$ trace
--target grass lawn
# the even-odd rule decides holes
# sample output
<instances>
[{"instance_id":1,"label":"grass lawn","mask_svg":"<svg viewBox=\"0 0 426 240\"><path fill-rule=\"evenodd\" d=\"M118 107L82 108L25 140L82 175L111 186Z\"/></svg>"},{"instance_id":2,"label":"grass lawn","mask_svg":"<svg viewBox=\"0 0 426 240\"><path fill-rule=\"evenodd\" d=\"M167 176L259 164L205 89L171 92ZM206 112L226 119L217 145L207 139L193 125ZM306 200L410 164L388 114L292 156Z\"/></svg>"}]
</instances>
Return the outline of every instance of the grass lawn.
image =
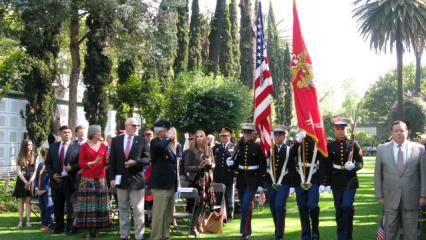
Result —
<instances>
[{"instance_id":1,"label":"grass lawn","mask_svg":"<svg viewBox=\"0 0 426 240\"><path fill-rule=\"evenodd\" d=\"M381 208L376 202L374 198L373 174L372 171L374 167L374 158L370 157L365 157L365 168L358 174L361 187L357 191L355 206L354 239L375 239L379 216ZM16 229L18 218L18 214L15 212L0 214L0 239L5 240L29 240L62 239L66 236L66 239L82 239L83 233L70 236L62 235L52 235L49 233L42 233L38 230L40 226L38 217L32 216L33 228ZM336 231L334 215L334 207L331 193L322 193L320 199L320 205L321 209L320 218L320 230L322 239L331 240L336 239ZM258 240L274 239L273 233L274 229L272 219L269 208L266 205L263 210L254 209L252 224L253 231L252 238ZM285 235L285 239L300 239L300 221L299 221L295 195L291 195L287 204L287 213ZM225 226L223 234L203 234L201 239L236 239L240 236L239 231L239 220L235 219L232 223ZM102 239L118 239L118 226L116 222L114 226L104 232ZM186 239L186 233L183 231L177 231L172 234L172 239ZM150 234L148 229L147 234Z\"/></svg>"}]
</instances>

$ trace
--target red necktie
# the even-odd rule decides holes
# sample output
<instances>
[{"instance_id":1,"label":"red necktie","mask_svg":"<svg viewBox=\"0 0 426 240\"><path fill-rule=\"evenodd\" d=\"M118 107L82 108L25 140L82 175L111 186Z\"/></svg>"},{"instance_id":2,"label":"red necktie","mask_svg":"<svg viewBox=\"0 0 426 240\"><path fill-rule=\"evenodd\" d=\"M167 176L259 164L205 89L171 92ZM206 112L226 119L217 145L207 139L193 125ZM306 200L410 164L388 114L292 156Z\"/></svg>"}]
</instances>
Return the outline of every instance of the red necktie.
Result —
<instances>
[{"instance_id":1,"label":"red necktie","mask_svg":"<svg viewBox=\"0 0 426 240\"><path fill-rule=\"evenodd\" d=\"M125 156L126 160L128 159L131 147L132 141L132 136L128 136L127 141L127 142L125 150Z\"/></svg>"},{"instance_id":2,"label":"red necktie","mask_svg":"<svg viewBox=\"0 0 426 240\"><path fill-rule=\"evenodd\" d=\"M65 150L66 143L64 143L66 142L62 143L62 147L61 148L59 157L60 163L60 164L59 168L61 173L62 173L64 164Z\"/></svg>"}]
</instances>

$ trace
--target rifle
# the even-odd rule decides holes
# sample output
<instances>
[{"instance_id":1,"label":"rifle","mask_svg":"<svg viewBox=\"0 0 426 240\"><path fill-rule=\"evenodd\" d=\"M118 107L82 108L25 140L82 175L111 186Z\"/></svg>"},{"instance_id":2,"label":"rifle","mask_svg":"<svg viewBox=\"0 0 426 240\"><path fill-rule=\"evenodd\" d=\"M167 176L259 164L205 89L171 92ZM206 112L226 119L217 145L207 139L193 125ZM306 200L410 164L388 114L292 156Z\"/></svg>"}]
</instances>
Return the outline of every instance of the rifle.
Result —
<instances>
[{"instance_id":1,"label":"rifle","mask_svg":"<svg viewBox=\"0 0 426 240\"><path fill-rule=\"evenodd\" d=\"M360 103L358 103L354 118L354 121L351 133L351 140L352 140L350 153L349 154L348 161L354 162L353 161L353 155L355 143L355 139L356 139L355 135L357 124L358 113L360 105Z\"/></svg>"}]
</instances>

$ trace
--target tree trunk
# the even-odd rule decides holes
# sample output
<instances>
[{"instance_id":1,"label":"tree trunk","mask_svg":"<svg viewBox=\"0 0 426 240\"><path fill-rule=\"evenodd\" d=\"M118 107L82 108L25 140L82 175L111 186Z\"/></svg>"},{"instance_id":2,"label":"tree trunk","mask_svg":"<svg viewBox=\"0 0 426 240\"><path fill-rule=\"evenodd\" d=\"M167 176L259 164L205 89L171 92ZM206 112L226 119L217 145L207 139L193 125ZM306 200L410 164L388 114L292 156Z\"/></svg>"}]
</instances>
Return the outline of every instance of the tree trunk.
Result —
<instances>
[{"instance_id":1,"label":"tree trunk","mask_svg":"<svg viewBox=\"0 0 426 240\"><path fill-rule=\"evenodd\" d=\"M416 66L416 70L415 87L415 93L416 95L420 95L421 91L421 87L422 71L421 59L423 51L423 48L419 48L421 49L415 49Z\"/></svg>"},{"instance_id":2,"label":"tree trunk","mask_svg":"<svg viewBox=\"0 0 426 240\"><path fill-rule=\"evenodd\" d=\"M71 61L72 65L70 78L69 81L69 94L68 117L68 124L71 129L75 129L77 122L77 95L78 83L80 75L80 70L81 62L80 64L79 39L79 21L78 6L75 0L73 0L71 4L71 8L70 33L70 45Z\"/></svg>"},{"instance_id":3,"label":"tree trunk","mask_svg":"<svg viewBox=\"0 0 426 240\"><path fill-rule=\"evenodd\" d=\"M397 102L398 116L398 120L405 120L404 104L403 99L403 47L401 38L400 34L397 33L396 45L397 59L397 96L398 94ZM399 31L397 30L397 32L401 32Z\"/></svg>"},{"instance_id":4,"label":"tree trunk","mask_svg":"<svg viewBox=\"0 0 426 240\"><path fill-rule=\"evenodd\" d=\"M240 54L241 73L240 78L243 84L247 85L248 87L252 88L255 74L255 69L254 65L255 59L255 45L256 37L253 22L254 24L253 12L251 2L250 0L241 0L240 5L241 18L240 19Z\"/></svg>"}]
</instances>

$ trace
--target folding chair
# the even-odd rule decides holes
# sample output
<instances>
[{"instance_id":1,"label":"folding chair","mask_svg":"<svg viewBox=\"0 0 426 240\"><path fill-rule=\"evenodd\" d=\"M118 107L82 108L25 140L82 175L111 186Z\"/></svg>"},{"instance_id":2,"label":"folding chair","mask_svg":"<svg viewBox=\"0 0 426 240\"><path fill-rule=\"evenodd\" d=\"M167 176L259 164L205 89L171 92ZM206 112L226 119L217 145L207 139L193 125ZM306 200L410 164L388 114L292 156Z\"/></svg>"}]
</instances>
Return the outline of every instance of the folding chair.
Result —
<instances>
[{"instance_id":1,"label":"folding chair","mask_svg":"<svg viewBox=\"0 0 426 240\"><path fill-rule=\"evenodd\" d=\"M178 204L181 203L186 203L188 199L193 199L195 203L197 202L198 198L198 190L195 188L178 188L178 191L176 201L176 210L173 216L176 220L182 219L183 221L187 223L188 227L187 237L188 239L190 234L191 228L191 224L193 220L194 216L193 215L195 208L195 204L194 204L191 212L187 212L185 208L186 204Z\"/></svg>"},{"instance_id":2,"label":"folding chair","mask_svg":"<svg viewBox=\"0 0 426 240\"><path fill-rule=\"evenodd\" d=\"M40 204L38 198L32 198L30 203L31 207L31 211L36 217L40 217L38 215L38 211L40 208Z\"/></svg>"},{"instance_id":3,"label":"folding chair","mask_svg":"<svg viewBox=\"0 0 426 240\"><path fill-rule=\"evenodd\" d=\"M213 210L218 210L220 211L222 207L222 204L225 200L225 192L226 186L222 183L212 183L212 187L214 188L214 192L216 197L216 200L220 199L220 203L219 201L215 201L215 204Z\"/></svg>"}]
</instances>

